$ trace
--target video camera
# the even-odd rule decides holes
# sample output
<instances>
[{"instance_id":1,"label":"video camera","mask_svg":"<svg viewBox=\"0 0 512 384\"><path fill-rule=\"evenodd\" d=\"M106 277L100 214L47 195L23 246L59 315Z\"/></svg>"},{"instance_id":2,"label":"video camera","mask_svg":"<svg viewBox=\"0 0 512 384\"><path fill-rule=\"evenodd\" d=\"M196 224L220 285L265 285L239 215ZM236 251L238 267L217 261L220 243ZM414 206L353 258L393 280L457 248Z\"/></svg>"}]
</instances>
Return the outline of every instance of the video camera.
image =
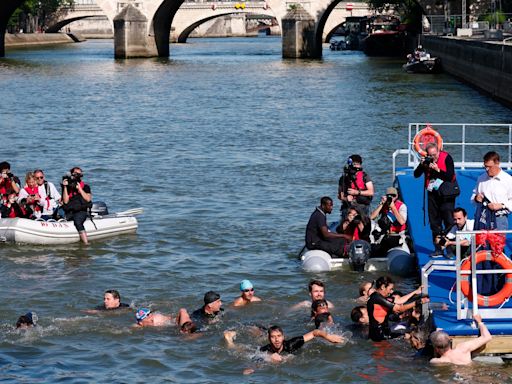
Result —
<instances>
[{"instance_id":1,"label":"video camera","mask_svg":"<svg viewBox=\"0 0 512 384\"><path fill-rule=\"evenodd\" d=\"M76 174L74 173L72 174L68 172L67 174L62 177L62 181L67 180L68 182L68 187L71 188L76 189L77 185L78 184L82 181L81 180L82 175Z\"/></svg>"},{"instance_id":2,"label":"video camera","mask_svg":"<svg viewBox=\"0 0 512 384\"><path fill-rule=\"evenodd\" d=\"M423 161L423 165L428 167L432 163L434 163L434 158L431 156L426 156Z\"/></svg>"}]
</instances>

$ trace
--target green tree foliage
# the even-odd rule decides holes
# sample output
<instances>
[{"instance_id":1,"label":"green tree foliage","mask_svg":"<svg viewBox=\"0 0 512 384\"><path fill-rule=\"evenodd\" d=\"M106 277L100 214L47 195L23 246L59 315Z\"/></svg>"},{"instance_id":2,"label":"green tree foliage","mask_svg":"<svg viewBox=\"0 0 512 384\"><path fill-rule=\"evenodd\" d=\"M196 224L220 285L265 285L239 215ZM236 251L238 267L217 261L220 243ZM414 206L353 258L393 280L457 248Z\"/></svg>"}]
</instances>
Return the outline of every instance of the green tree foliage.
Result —
<instances>
[{"instance_id":1,"label":"green tree foliage","mask_svg":"<svg viewBox=\"0 0 512 384\"><path fill-rule=\"evenodd\" d=\"M74 0L26 0L13 14L10 19L8 25L8 29L18 30L24 27L24 30L28 32L33 32L27 26L28 20L40 28L44 28L49 18L55 14L60 7L71 6L74 4Z\"/></svg>"},{"instance_id":2,"label":"green tree foliage","mask_svg":"<svg viewBox=\"0 0 512 384\"><path fill-rule=\"evenodd\" d=\"M400 16L401 22L408 25L410 31L417 32L421 31L422 16L424 12L422 7L417 0L366 0L371 8L381 12L390 10L391 9L395 10Z\"/></svg>"}]
</instances>

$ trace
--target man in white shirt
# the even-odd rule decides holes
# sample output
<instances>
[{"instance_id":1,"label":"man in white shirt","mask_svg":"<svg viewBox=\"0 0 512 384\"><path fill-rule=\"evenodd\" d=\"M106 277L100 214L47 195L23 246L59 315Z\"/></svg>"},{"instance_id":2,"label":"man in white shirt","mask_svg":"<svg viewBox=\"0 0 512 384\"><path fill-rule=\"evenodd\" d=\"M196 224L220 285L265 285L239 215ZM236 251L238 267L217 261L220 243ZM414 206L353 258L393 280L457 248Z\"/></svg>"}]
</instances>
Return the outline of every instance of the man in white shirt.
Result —
<instances>
[{"instance_id":1,"label":"man in white shirt","mask_svg":"<svg viewBox=\"0 0 512 384\"><path fill-rule=\"evenodd\" d=\"M479 206L475 215L475 229L487 229L508 230L508 216L512 209L512 176L505 172L500 167L500 157L498 153L494 151L490 151L484 157L484 167L486 172L479 177L471 198Z\"/></svg>"},{"instance_id":2,"label":"man in white shirt","mask_svg":"<svg viewBox=\"0 0 512 384\"><path fill-rule=\"evenodd\" d=\"M453 258L456 251L456 231L471 231L474 227L474 220L467 220L467 213L465 209L460 207L454 208L453 216L454 224L444 237L439 237L438 243L444 248L446 249L446 258ZM459 235L461 250L461 256L465 256L470 249L471 235L467 234L465 235Z\"/></svg>"},{"instance_id":3,"label":"man in white shirt","mask_svg":"<svg viewBox=\"0 0 512 384\"><path fill-rule=\"evenodd\" d=\"M56 188L53 183L49 182L45 180L45 176L43 170L39 169L34 171L34 176L36 180L38 187L38 192L40 197L39 204L42 210L41 213L41 218L46 220L52 218L54 211L58 208L61 199L61 195Z\"/></svg>"}]
</instances>

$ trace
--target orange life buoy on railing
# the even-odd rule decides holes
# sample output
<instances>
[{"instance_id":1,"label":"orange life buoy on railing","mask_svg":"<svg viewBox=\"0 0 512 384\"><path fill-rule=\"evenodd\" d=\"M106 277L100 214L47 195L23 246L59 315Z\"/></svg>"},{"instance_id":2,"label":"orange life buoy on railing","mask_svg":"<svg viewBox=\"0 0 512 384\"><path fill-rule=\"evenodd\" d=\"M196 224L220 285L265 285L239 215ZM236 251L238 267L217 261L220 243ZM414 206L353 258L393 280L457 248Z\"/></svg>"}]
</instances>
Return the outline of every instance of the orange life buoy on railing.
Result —
<instances>
[{"instance_id":1,"label":"orange life buoy on railing","mask_svg":"<svg viewBox=\"0 0 512 384\"><path fill-rule=\"evenodd\" d=\"M427 154L425 149L428 144L432 142L436 144L439 151L441 151L443 147L443 140L440 134L432 128L430 124L427 124L426 128L423 129L416 134L413 141L413 148L421 157L425 157Z\"/></svg>"},{"instance_id":2,"label":"orange life buoy on railing","mask_svg":"<svg viewBox=\"0 0 512 384\"><path fill-rule=\"evenodd\" d=\"M512 295L512 273L507 273L504 286L500 291L493 295L489 296L485 296L478 294L478 305L487 307L500 305ZM512 269L512 262L506 255L502 253L494 257L490 250L481 250L475 254L477 264L486 261L491 261L499 265L504 269ZM473 300L471 287L470 286L470 275L461 275L461 292L471 301ZM471 259L467 258L461 265L461 270L471 270Z\"/></svg>"}]
</instances>

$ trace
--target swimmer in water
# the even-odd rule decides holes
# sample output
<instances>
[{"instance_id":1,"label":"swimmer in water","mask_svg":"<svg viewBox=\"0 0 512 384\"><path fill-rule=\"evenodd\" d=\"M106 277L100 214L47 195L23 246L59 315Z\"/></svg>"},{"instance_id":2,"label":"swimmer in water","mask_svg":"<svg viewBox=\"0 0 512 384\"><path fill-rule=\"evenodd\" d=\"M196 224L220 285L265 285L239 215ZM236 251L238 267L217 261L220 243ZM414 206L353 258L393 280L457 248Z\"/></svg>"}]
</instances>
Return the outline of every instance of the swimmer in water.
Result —
<instances>
[{"instance_id":1,"label":"swimmer in water","mask_svg":"<svg viewBox=\"0 0 512 384\"><path fill-rule=\"evenodd\" d=\"M26 314L19 317L16 323L16 328L19 329L25 329L30 328L36 326L37 317L34 313L30 312L26 313Z\"/></svg>"},{"instance_id":2,"label":"swimmer in water","mask_svg":"<svg viewBox=\"0 0 512 384\"><path fill-rule=\"evenodd\" d=\"M334 324L334 320L332 316L329 311L328 304L327 300L323 299L313 301L311 309L312 310L313 318L315 322L315 327L318 329L321 323L325 323L330 325Z\"/></svg>"},{"instance_id":3,"label":"swimmer in water","mask_svg":"<svg viewBox=\"0 0 512 384\"><path fill-rule=\"evenodd\" d=\"M243 280L240 284L240 286L241 296L235 299L233 305L235 307L244 306L253 302L259 302L262 300L254 295L254 288L252 284L249 280Z\"/></svg>"},{"instance_id":4,"label":"swimmer in water","mask_svg":"<svg viewBox=\"0 0 512 384\"><path fill-rule=\"evenodd\" d=\"M135 314L136 319L137 323L136 326L142 327L155 326L164 326L169 325L172 320L172 317L153 312L147 308L139 308Z\"/></svg>"},{"instance_id":5,"label":"swimmer in water","mask_svg":"<svg viewBox=\"0 0 512 384\"><path fill-rule=\"evenodd\" d=\"M213 291L208 291L204 296L204 306L194 311L191 316L195 323L200 326L205 324L209 324L217 320L221 317L223 309L221 308L222 302L219 294Z\"/></svg>"},{"instance_id":6,"label":"swimmer in water","mask_svg":"<svg viewBox=\"0 0 512 384\"><path fill-rule=\"evenodd\" d=\"M471 353L483 347L492 340L492 336L483 322L481 316L478 314L474 314L473 317L477 325L480 332L480 336L458 344L453 348L451 345L451 341L449 335L443 331L435 331L429 336L432 343L436 357L430 360L430 364L439 364L446 363L458 365L467 365L472 362Z\"/></svg>"},{"instance_id":7,"label":"swimmer in water","mask_svg":"<svg viewBox=\"0 0 512 384\"><path fill-rule=\"evenodd\" d=\"M260 348L260 351L268 353L271 362L278 363L283 361L283 355L292 354L296 352L307 342L311 341L316 337L320 337L332 343L340 343L344 341L343 337L338 335L330 334L322 330L316 329L303 335L286 340L283 329L275 325L268 328L268 344ZM234 340L236 336L236 331L224 331L224 338L229 349L235 347ZM249 369L244 371L244 374L249 374L255 371Z\"/></svg>"},{"instance_id":8,"label":"swimmer in water","mask_svg":"<svg viewBox=\"0 0 512 384\"><path fill-rule=\"evenodd\" d=\"M371 282L366 281L362 283L361 283L359 287L359 294L360 296L355 300L358 302L365 304L368 300L371 294L375 291L374 285L375 281Z\"/></svg>"},{"instance_id":9,"label":"swimmer in water","mask_svg":"<svg viewBox=\"0 0 512 384\"><path fill-rule=\"evenodd\" d=\"M104 293L103 305L98 306L93 310L85 310L84 312L92 314L97 313L101 311L111 311L115 310L126 309L130 307L128 304L121 302L121 297L118 291L113 289L111 290L106 290Z\"/></svg>"},{"instance_id":10,"label":"swimmer in water","mask_svg":"<svg viewBox=\"0 0 512 384\"><path fill-rule=\"evenodd\" d=\"M311 307L313 300L318 300L325 299L325 286L323 282L319 280L311 280L308 286L309 293L312 301L307 300L299 303L293 306L290 310L296 310L300 308ZM331 310L334 309L334 305L329 301L327 301L328 305Z\"/></svg>"},{"instance_id":11,"label":"swimmer in water","mask_svg":"<svg viewBox=\"0 0 512 384\"><path fill-rule=\"evenodd\" d=\"M186 309L185 308L181 308L178 313L176 317L176 323L179 327L180 331L180 333L187 334L191 334L196 332L197 331L197 327L193 321L191 319Z\"/></svg>"}]
</instances>

